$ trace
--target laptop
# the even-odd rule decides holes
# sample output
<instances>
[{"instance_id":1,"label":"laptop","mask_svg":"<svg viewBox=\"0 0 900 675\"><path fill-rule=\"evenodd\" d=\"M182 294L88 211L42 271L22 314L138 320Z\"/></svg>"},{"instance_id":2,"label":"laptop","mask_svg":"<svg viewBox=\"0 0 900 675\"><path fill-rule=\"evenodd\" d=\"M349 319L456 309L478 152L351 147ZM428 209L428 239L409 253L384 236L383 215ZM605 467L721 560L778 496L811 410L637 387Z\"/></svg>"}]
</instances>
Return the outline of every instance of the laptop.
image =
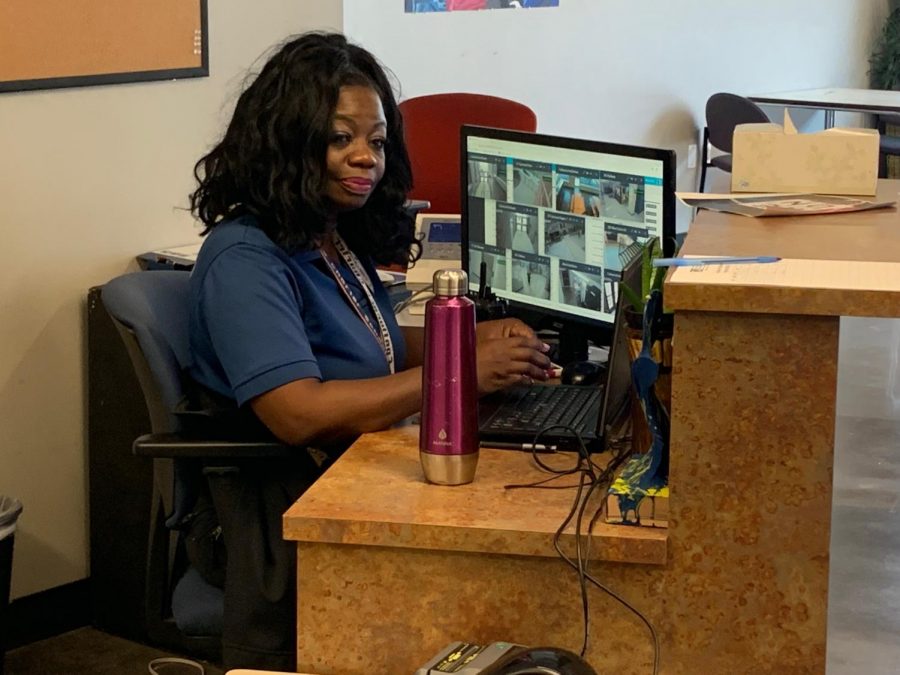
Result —
<instances>
[{"instance_id":1,"label":"laptop","mask_svg":"<svg viewBox=\"0 0 900 675\"><path fill-rule=\"evenodd\" d=\"M602 452L606 447L609 429L619 422L627 408L631 383L630 360L627 331L623 315L627 300L624 293L618 293L613 333L606 366L598 382L592 385L548 385L516 386L483 398L479 403L479 436L482 446L528 450L536 443L539 449L578 450L578 436L591 452ZM623 283L639 283L640 256L627 266L623 273ZM544 428L546 431L535 438Z\"/></svg>"}]
</instances>

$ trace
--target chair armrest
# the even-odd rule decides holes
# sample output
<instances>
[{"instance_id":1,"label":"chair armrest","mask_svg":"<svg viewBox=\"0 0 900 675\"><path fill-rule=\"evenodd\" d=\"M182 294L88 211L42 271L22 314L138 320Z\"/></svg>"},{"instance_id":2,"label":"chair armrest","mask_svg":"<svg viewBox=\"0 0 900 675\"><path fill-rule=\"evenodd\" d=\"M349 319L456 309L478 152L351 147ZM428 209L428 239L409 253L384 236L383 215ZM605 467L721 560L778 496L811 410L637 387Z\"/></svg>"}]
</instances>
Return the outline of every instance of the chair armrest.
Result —
<instances>
[{"instance_id":1,"label":"chair armrest","mask_svg":"<svg viewBox=\"0 0 900 675\"><path fill-rule=\"evenodd\" d=\"M134 455L163 458L205 458L210 459L243 458L289 458L297 455L298 448L286 445L276 441L261 440L257 441L247 440L224 440L198 439L176 434L149 434L141 436L135 440L132 447Z\"/></svg>"}]
</instances>

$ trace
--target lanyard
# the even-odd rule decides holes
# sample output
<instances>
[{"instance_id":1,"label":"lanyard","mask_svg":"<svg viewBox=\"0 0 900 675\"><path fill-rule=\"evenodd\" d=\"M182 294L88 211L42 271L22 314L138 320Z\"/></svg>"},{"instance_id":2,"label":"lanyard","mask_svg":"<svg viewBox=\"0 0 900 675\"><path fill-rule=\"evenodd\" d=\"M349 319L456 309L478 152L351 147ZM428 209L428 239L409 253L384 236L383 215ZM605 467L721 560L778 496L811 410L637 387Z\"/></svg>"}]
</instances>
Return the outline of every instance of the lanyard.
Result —
<instances>
[{"instance_id":1,"label":"lanyard","mask_svg":"<svg viewBox=\"0 0 900 675\"><path fill-rule=\"evenodd\" d=\"M389 330L373 294L374 287L370 278L363 268L358 258L349 248L336 231L334 237L335 248L354 276L359 281L378 324L377 330L346 282L336 265L320 249L320 254L325 261L330 271L348 302L376 340L384 353L391 374L395 373L395 359L393 345Z\"/></svg>"}]
</instances>

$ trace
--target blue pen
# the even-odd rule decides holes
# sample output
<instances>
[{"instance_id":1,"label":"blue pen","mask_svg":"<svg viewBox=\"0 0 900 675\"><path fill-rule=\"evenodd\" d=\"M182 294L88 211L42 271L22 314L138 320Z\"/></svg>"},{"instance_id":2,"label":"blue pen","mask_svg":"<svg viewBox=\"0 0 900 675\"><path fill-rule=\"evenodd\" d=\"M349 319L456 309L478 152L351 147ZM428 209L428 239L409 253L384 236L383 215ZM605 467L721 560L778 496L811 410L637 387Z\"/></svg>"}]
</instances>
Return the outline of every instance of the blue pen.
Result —
<instances>
[{"instance_id":1,"label":"blue pen","mask_svg":"<svg viewBox=\"0 0 900 675\"><path fill-rule=\"evenodd\" d=\"M694 266L714 264L742 264L765 263L772 263L781 260L781 257L771 256L739 257L722 256L720 257L678 258L657 258L652 261L652 267L673 267Z\"/></svg>"}]
</instances>

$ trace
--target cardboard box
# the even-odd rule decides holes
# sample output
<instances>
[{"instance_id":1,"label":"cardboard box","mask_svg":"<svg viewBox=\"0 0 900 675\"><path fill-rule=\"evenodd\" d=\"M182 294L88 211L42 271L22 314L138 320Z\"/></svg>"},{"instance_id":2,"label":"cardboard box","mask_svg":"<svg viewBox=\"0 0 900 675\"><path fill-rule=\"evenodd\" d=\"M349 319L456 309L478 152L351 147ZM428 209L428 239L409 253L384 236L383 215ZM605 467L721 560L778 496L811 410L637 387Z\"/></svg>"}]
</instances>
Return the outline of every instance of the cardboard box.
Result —
<instances>
[{"instance_id":1,"label":"cardboard box","mask_svg":"<svg viewBox=\"0 0 900 675\"><path fill-rule=\"evenodd\" d=\"M812 133L798 133L786 110L784 126L772 123L737 125L733 138L732 192L814 193L825 194L876 195L879 149L879 135L877 130L857 128L834 128Z\"/></svg>"}]
</instances>

